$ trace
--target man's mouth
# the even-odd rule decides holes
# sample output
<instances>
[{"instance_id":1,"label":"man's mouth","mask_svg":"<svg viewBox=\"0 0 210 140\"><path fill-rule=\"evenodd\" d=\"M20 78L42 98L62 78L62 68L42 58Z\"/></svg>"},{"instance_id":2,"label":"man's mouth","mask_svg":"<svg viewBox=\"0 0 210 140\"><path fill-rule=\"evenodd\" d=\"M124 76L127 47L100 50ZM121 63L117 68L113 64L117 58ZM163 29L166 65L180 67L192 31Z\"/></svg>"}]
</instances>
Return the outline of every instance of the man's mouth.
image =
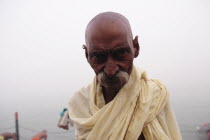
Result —
<instances>
[{"instance_id":1,"label":"man's mouth","mask_svg":"<svg viewBox=\"0 0 210 140\"><path fill-rule=\"evenodd\" d=\"M109 87L116 85L116 84L123 85L126 83L127 83L128 79L129 79L129 75L125 72L124 71L120 71L118 72L114 75L115 76L109 77L103 72L99 73L97 77L98 79L98 81L102 86Z\"/></svg>"}]
</instances>

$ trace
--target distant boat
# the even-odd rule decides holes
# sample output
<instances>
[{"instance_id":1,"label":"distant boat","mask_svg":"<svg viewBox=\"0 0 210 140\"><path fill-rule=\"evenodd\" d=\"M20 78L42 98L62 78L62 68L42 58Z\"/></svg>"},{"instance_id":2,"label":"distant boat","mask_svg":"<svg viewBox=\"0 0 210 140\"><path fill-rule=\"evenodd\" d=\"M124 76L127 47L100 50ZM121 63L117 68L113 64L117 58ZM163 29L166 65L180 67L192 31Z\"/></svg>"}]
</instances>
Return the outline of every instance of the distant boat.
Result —
<instances>
[{"instance_id":1,"label":"distant boat","mask_svg":"<svg viewBox=\"0 0 210 140\"><path fill-rule=\"evenodd\" d=\"M199 138L202 140L208 140L208 134L210 131L210 123L203 123L205 124L196 127L197 131L199 135Z\"/></svg>"}]
</instances>

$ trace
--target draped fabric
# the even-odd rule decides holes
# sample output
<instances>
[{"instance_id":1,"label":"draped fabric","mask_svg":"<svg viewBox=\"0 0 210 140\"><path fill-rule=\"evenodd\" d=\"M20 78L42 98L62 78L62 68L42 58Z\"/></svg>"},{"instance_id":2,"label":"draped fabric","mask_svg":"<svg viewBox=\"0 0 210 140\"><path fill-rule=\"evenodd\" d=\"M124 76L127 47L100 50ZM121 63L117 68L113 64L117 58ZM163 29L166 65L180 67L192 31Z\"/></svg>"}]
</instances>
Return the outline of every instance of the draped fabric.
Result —
<instances>
[{"instance_id":1,"label":"draped fabric","mask_svg":"<svg viewBox=\"0 0 210 140\"><path fill-rule=\"evenodd\" d=\"M177 124L176 119L170 106L169 99L169 94L163 84L157 80L148 79L146 74L144 70L139 69L134 66L128 82L123 86L112 101L107 104L105 104L101 86L97 83L96 76L90 85L77 91L70 100L68 108L70 120L73 122L75 130L75 136L77 140L137 140L142 132L146 140L182 140L181 135Z\"/></svg>"},{"instance_id":2,"label":"draped fabric","mask_svg":"<svg viewBox=\"0 0 210 140\"><path fill-rule=\"evenodd\" d=\"M4 137L2 136L0 136L0 140L4 140Z\"/></svg>"}]
</instances>

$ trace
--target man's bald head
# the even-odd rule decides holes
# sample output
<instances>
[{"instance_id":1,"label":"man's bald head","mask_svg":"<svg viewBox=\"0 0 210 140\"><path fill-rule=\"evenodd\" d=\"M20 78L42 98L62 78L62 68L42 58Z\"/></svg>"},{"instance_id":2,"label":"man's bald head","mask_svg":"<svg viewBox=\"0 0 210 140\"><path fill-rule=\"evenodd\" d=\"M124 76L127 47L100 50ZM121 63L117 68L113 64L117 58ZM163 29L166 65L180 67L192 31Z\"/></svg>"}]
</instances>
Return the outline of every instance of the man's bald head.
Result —
<instances>
[{"instance_id":1,"label":"man's bald head","mask_svg":"<svg viewBox=\"0 0 210 140\"><path fill-rule=\"evenodd\" d=\"M105 12L97 15L90 21L86 28L85 38L86 40L86 44L88 48L89 44L89 40L90 40L92 36L100 38L102 36L112 37L114 36L109 36L111 35L109 34L118 36L118 34L125 34L132 42L133 38L133 37L129 21L128 22L127 18L120 14L113 12Z\"/></svg>"}]
</instances>

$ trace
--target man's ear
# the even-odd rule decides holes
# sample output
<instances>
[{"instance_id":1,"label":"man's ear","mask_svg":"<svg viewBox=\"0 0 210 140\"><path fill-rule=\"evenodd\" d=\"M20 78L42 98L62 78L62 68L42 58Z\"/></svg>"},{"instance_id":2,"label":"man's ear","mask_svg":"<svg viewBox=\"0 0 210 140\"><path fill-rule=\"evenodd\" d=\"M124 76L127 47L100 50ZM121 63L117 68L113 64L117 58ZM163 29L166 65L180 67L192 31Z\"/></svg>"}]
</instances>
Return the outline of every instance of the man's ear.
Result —
<instances>
[{"instance_id":1,"label":"man's ear","mask_svg":"<svg viewBox=\"0 0 210 140\"><path fill-rule=\"evenodd\" d=\"M88 51L86 45L83 45L82 48L85 49L85 55L88 62Z\"/></svg>"},{"instance_id":2,"label":"man's ear","mask_svg":"<svg viewBox=\"0 0 210 140\"><path fill-rule=\"evenodd\" d=\"M134 52L134 56L135 58L139 55L140 47L138 41L138 36L135 36L135 37L133 41Z\"/></svg>"}]
</instances>

